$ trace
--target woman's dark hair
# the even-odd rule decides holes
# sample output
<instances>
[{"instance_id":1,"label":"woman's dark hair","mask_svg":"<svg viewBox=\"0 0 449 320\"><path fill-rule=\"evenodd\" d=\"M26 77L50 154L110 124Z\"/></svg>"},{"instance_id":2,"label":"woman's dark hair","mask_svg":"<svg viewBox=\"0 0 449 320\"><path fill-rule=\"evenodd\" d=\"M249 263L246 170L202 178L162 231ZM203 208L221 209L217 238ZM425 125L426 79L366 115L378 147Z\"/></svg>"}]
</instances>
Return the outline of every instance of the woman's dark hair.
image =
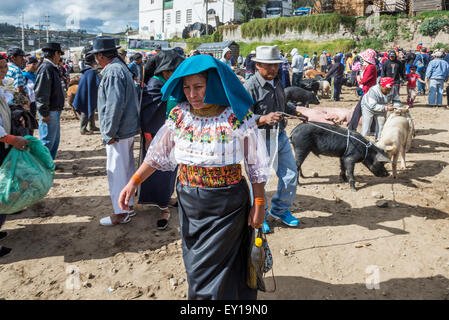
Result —
<instances>
[{"instance_id":1,"label":"woman's dark hair","mask_svg":"<svg viewBox=\"0 0 449 320\"><path fill-rule=\"evenodd\" d=\"M198 75L199 75L206 79L206 81L208 80L208 76L209 70L204 70L206 71L199 72Z\"/></svg>"}]
</instances>

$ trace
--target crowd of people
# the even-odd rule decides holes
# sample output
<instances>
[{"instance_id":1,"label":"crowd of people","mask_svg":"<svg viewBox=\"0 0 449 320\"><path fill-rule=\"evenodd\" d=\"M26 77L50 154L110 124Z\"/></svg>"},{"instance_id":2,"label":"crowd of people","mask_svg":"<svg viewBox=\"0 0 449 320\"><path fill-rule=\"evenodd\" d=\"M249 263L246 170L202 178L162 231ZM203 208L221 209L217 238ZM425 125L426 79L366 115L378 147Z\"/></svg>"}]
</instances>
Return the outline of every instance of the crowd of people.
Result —
<instances>
[{"instance_id":1,"label":"crowd of people","mask_svg":"<svg viewBox=\"0 0 449 320\"><path fill-rule=\"evenodd\" d=\"M27 140L11 134L11 105L18 104L38 119L38 133L41 141L56 160L60 137L60 119L67 95L71 106L80 116L80 134L91 134L99 130L106 151L106 168L112 207L111 214L100 219L100 226L114 226L127 223L137 214L136 203L158 207L160 211L155 228L162 230L167 228L170 218L169 207L178 207L182 240L183 257L189 285L189 299L256 299L257 291L246 284L248 250L254 229L261 229L265 233L271 232L267 217L278 219L288 226L295 227L300 221L290 210L296 197L298 171L286 130L285 114L300 116L296 105L286 102L284 88L291 86L301 86L305 71L319 69L323 79L333 80L334 93L333 100L339 101L343 81L352 81L360 90L361 97L348 127L355 131L362 116L361 135L380 134L387 112L401 105L399 91L400 85L407 82L408 104L412 108L416 94L424 94L428 86L429 106L442 105L443 87L449 76L449 52L436 51L429 55L426 49L420 47L416 53L395 48L383 54L370 49L357 53L337 53L333 58L325 51L320 55L302 56L297 48L286 54L276 46L259 46L246 57L232 57L232 49L224 50L221 60L194 50L186 57L182 49L162 50L159 46L149 55L137 53L128 58L126 50L117 47L114 38L96 37L92 46L83 49L81 76L71 80L62 60L64 53L59 43L48 43L42 48L43 54L41 61L34 57L29 57L19 48L8 49L8 57L0 57L0 163L11 147L25 151ZM265 186L273 168L278 178L277 189L270 202L265 193ZM140 163L136 172L133 149L136 135L140 135ZM232 67L236 65L246 68L244 79L238 79ZM10 253L11 249L0 246L0 257ZM244 163L249 183L243 176L240 162ZM0 215L0 228L7 216ZM99 128L94 124L98 112ZM0 240L6 236L6 232L0 232ZM178 197L172 197L175 189Z\"/></svg>"}]
</instances>

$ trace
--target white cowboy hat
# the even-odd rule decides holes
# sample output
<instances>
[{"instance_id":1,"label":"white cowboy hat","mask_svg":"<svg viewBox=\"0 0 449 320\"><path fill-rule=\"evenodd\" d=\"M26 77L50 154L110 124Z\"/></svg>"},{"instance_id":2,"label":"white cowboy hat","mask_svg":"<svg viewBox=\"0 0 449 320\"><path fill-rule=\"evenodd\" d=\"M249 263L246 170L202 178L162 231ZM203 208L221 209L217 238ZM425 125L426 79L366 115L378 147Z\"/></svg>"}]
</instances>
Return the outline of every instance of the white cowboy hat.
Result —
<instances>
[{"instance_id":1,"label":"white cowboy hat","mask_svg":"<svg viewBox=\"0 0 449 320\"><path fill-rule=\"evenodd\" d=\"M278 49L277 45L273 46L260 46L256 48L256 57L252 57L252 61L262 63L272 64L276 64L283 63L283 60L280 59L279 49Z\"/></svg>"}]
</instances>

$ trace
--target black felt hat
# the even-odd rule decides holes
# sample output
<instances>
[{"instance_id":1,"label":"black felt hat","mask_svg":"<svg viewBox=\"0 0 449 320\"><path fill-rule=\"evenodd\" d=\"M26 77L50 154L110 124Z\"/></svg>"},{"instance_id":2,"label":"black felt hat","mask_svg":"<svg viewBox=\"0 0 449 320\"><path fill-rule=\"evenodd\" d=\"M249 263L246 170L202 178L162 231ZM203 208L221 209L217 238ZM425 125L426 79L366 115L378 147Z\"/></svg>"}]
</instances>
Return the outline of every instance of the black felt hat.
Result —
<instances>
[{"instance_id":1,"label":"black felt hat","mask_svg":"<svg viewBox=\"0 0 449 320\"><path fill-rule=\"evenodd\" d=\"M116 45L116 41L114 38L106 36L100 36L102 37L97 37L93 39L93 50L88 52L88 54L92 54L102 52L116 50L122 47Z\"/></svg>"},{"instance_id":2,"label":"black felt hat","mask_svg":"<svg viewBox=\"0 0 449 320\"><path fill-rule=\"evenodd\" d=\"M61 44L60 43L52 42L48 42L50 43L45 43L43 49L42 47L42 51L57 51L61 53L61 55L65 54L61 48Z\"/></svg>"}]
</instances>

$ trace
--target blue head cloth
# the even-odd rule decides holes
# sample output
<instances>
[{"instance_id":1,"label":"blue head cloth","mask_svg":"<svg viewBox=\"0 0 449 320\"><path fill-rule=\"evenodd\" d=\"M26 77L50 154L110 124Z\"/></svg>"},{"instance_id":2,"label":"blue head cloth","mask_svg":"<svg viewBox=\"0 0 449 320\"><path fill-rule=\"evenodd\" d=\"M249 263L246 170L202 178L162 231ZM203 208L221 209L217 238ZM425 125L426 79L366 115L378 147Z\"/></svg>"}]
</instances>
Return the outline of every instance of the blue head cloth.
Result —
<instances>
[{"instance_id":1,"label":"blue head cloth","mask_svg":"<svg viewBox=\"0 0 449 320\"><path fill-rule=\"evenodd\" d=\"M208 77L204 103L213 104L223 106L231 106L233 112L240 121L244 118L250 108L254 103L254 101L245 89L238 78L230 67L209 55L198 55L186 59L182 62L162 88L161 91L163 95L162 100L167 101L171 97L175 99L178 103L188 101L184 93L182 79L183 77L199 73L208 70Z\"/></svg>"}]
</instances>

